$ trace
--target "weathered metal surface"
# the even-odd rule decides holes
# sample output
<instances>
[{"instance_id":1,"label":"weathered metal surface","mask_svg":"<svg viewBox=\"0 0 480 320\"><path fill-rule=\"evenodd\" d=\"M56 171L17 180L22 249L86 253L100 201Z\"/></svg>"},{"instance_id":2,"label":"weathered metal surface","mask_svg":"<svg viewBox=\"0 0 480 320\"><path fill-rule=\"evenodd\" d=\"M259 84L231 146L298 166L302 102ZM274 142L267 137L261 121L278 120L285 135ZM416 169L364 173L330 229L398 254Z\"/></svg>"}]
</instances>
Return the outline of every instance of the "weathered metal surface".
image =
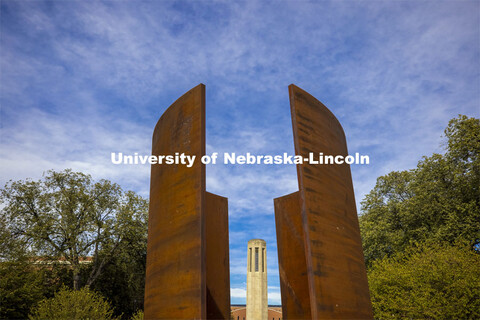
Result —
<instances>
[{"instance_id":1,"label":"weathered metal surface","mask_svg":"<svg viewBox=\"0 0 480 320\"><path fill-rule=\"evenodd\" d=\"M156 125L153 136L152 155L173 155L177 152L197 156L192 168L182 164L153 164L151 170L151 178L145 295L145 319L206 319L210 310L207 306L207 285L213 293L212 301L221 304L218 308L222 312L231 305L225 306L226 299L221 300L218 296L226 291L222 286L228 285L228 232L227 203L225 198L205 193L205 165L199 160L205 153L205 85L199 85L183 95L166 110ZM215 265L221 256L222 264L214 268L218 268L219 278L215 279L207 275L207 265ZM224 229L214 230L215 234L221 233L219 240L227 243L215 244L207 233L221 225ZM220 248L219 257L215 257L207 247L208 244ZM209 212L221 221L207 217ZM207 228L206 223L214 225Z\"/></svg>"},{"instance_id":2,"label":"weathered metal surface","mask_svg":"<svg viewBox=\"0 0 480 320\"><path fill-rule=\"evenodd\" d=\"M282 318L287 320L290 319L311 319L309 291L305 253L304 234L300 204L300 196L299 191L279 198L274 199L275 217L277 240L279 271L280 277L282 308Z\"/></svg>"},{"instance_id":3,"label":"weathered metal surface","mask_svg":"<svg viewBox=\"0 0 480 320\"><path fill-rule=\"evenodd\" d=\"M369 319L373 318L359 228L350 169L348 164L323 165L303 163L296 166L299 185L300 207L303 225L306 264L311 312L312 319ZM317 155L321 152L325 155L347 155L346 139L342 127L336 118L324 105L309 94L294 85L290 85L289 89L295 149L296 154L308 159L310 151ZM279 246L279 250L288 255L296 255ZM288 257L282 260L289 262ZM307 302L302 301L302 306Z\"/></svg>"},{"instance_id":4,"label":"weathered metal surface","mask_svg":"<svg viewBox=\"0 0 480 320\"><path fill-rule=\"evenodd\" d=\"M181 164L163 165L153 164L151 170L151 177L145 295L145 319L205 319L206 312L205 253L205 221L204 217L205 189L205 166L198 160L205 152L205 89L203 85L199 85L185 94L172 104L159 119L153 134L152 155L168 155L182 152L197 156L197 160L191 169Z\"/></svg>"},{"instance_id":5,"label":"weathered metal surface","mask_svg":"<svg viewBox=\"0 0 480 320\"><path fill-rule=\"evenodd\" d=\"M207 319L230 319L230 288L229 265L229 245L228 222L228 199L208 192L206 192L206 257L207 261L206 270L207 294Z\"/></svg>"}]
</instances>

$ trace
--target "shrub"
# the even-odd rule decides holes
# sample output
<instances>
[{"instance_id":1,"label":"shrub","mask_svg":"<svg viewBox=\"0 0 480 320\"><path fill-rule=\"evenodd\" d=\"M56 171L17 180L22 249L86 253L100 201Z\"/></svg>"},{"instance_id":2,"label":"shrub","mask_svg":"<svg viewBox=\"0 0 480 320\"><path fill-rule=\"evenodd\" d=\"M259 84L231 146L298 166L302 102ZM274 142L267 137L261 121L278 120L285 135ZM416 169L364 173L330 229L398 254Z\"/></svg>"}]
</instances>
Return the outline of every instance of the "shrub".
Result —
<instances>
[{"instance_id":1,"label":"shrub","mask_svg":"<svg viewBox=\"0 0 480 320\"><path fill-rule=\"evenodd\" d=\"M144 320L144 314L143 310L139 310L132 316L131 320Z\"/></svg>"},{"instance_id":2,"label":"shrub","mask_svg":"<svg viewBox=\"0 0 480 320\"><path fill-rule=\"evenodd\" d=\"M466 245L458 245L454 246L434 244L424 245L413 247L401 253L375 261L369 272L369 283L375 317L381 319L480 319L480 255Z\"/></svg>"},{"instance_id":3,"label":"shrub","mask_svg":"<svg viewBox=\"0 0 480 320\"><path fill-rule=\"evenodd\" d=\"M113 319L113 311L109 303L99 294L85 287L79 290L71 290L64 287L56 293L54 297L49 299L45 299L40 302L29 317L32 320L43 320L47 319L51 320L76 319L88 320L104 319L106 320Z\"/></svg>"}]
</instances>

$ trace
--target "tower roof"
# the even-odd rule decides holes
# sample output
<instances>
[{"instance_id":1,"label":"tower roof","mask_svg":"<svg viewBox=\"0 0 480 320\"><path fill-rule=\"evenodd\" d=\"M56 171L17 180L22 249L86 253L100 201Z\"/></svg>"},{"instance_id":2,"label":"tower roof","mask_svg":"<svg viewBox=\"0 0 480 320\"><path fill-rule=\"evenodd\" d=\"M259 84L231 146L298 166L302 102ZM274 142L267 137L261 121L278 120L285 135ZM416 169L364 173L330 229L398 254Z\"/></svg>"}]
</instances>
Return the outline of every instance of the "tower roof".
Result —
<instances>
[{"instance_id":1,"label":"tower roof","mask_svg":"<svg viewBox=\"0 0 480 320\"><path fill-rule=\"evenodd\" d=\"M248 241L248 243L255 242L261 242L266 243L266 241L262 239L252 239Z\"/></svg>"}]
</instances>

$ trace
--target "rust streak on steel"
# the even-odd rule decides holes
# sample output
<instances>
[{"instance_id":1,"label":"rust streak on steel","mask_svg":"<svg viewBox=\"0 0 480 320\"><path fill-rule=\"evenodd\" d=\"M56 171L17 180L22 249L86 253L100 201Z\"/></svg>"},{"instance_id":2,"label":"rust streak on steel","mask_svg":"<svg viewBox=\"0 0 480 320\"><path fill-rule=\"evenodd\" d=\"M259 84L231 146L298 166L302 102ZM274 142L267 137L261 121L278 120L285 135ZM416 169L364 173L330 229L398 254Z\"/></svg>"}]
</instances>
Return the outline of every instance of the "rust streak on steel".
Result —
<instances>
[{"instance_id":1,"label":"rust streak on steel","mask_svg":"<svg viewBox=\"0 0 480 320\"><path fill-rule=\"evenodd\" d=\"M279 198L274 199L275 218L277 238L278 258L281 290L282 310L282 319L311 319L307 272L305 256L304 235L300 204L300 192L296 192Z\"/></svg>"},{"instance_id":2,"label":"rust streak on steel","mask_svg":"<svg viewBox=\"0 0 480 320\"><path fill-rule=\"evenodd\" d=\"M357 215L350 169L348 164L323 165L305 163L296 165L299 187L300 208L304 233L305 263L307 271L309 296L312 319L372 319L373 317ZM344 156L348 154L345 135L339 122L330 110L311 95L294 85L290 85L289 89L295 150L296 154L308 159L310 151L317 155L321 152L325 155L340 155ZM287 257L293 253L285 251ZM279 252L284 249L279 247ZM288 258L283 260L289 262Z\"/></svg>"},{"instance_id":3,"label":"rust streak on steel","mask_svg":"<svg viewBox=\"0 0 480 320\"><path fill-rule=\"evenodd\" d=\"M207 319L207 265L211 263L207 258L206 214L208 203L205 187L205 165L199 160L205 153L205 86L201 84L186 93L171 105L160 118L153 133L152 155L172 155L178 152L197 157L191 169L182 164L162 165L154 164L151 168L151 177L145 293L145 319ZM227 209L223 200L218 201L212 200L222 206L217 210L227 215ZM228 276L228 261L223 274ZM226 279L219 277L218 282L225 283ZM222 311L227 306L221 306ZM212 283L212 287L219 287Z\"/></svg>"}]
</instances>

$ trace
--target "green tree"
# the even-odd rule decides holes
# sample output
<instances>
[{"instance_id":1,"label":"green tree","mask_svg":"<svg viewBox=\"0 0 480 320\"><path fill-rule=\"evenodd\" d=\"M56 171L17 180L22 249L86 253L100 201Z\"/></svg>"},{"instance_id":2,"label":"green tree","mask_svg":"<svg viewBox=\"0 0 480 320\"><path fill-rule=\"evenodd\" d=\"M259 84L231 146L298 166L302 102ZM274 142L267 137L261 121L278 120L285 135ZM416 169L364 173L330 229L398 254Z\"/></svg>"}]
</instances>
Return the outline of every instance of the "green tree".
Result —
<instances>
[{"instance_id":1,"label":"green tree","mask_svg":"<svg viewBox=\"0 0 480 320\"><path fill-rule=\"evenodd\" d=\"M104 319L102 320L114 319L113 315L113 311L109 303L101 295L90 290L86 287L79 290L72 290L64 288L57 292L53 298L42 300L28 318L32 320L41 320L50 319L55 320L72 319Z\"/></svg>"},{"instance_id":2,"label":"green tree","mask_svg":"<svg viewBox=\"0 0 480 320\"><path fill-rule=\"evenodd\" d=\"M11 232L8 227L10 223L7 221L7 217L0 213L0 261L24 260L27 255L27 243L23 239L12 236Z\"/></svg>"},{"instance_id":3,"label":"green tree","mask_svg":"<svg viewBox=\"0 0 480 320\"><path fill-rule=\"evenodd\" d=\"M376 187L362 200L362 214L359 219L367 267L375 260L403 250L409 246L411 242L431 240L453 244L459 239L466 239L473 248L480 243L480 120L463 116L450 120L445 132L447 140L445 154L434 154L430 157L424 157L414 170L390 173L377 179Z\"/></svg>"},{"instance_id":4,"label":"green tree","mask_svg":"<svg viewBox=\"0 0 480 320\"><path fill-rule=\"evenodd\" d=\"M359 219L365 258L368 266L374 259L391 254L406 247L410 239L408 233L412 232L406 220L405 215L407 200L411 198L413 194L410 184L413 177L413 173L409 171L404 171L400 172L392 172L387 175L378 178L375 188L367 195L362 203L363 214Z\"/></svg>"},{"instance_id":5,"label":"green tree","mask_svg":"<svg viewBox=\"0 0 480 320\"><path fill-rule=\"evenodd\" d=\"M115 307L116 314L122 314L125 319L140 309L143 309L145 280L146 258L146 248L147 242L146 233L139 233L135 235L139 238L124 244L121 248L105 267L103 272L91 287L99 292L105 297L109 299Z\"/></svg>"},{"instance_id":6,"label":"green tree","mask_svg":"<svg viewBox=\"0 0 480 320\"><path fill-rule=\"evenodd\" d=\"M0 216L0 220L3 224L0 235L8 238L9 242L23 244L28 254L46 262L53 262L62 259L68 263L73 273L73 287L78 290L81 286L80 275L83 268L82 259L93 255L93 263L88 266L89 272L84 283L89 287L101 275L109 261L125 247L137 241L144 241L146 235L147 201L132 192L123 192L118 185L106 180L95 182L86 174L66 170L62 172L48 171L41 181L10 181L0 193L0 199L3 206Z\"/></svg>"},{"instance_id":7,"label":"green tree","mask_svg":"<svg viewBox=\"0 0 480 320\"><path fill-rule=\"evenodd\" d=\"M389 257L387 256L374 262L368 273L370 291L375 318L382 319L480 319L480 313L480 256L467 246L463 245L442 245L431 243L415 247L411 247L404 252L400 252Z\"/></svg>"},{"instance_id":8,"label":"green tree","mask_svg":"<svg viewBox=\"0 0 480 320\"><path fill-rule=\"evenodd\" d=\"M45 293L44 284L44 276L43 272L36 270L32 264L29 264L24 261L5 261L0 263L0 319L24 319L28 316L31 306L43 299Z\"/></svg>"},{"instance_id":9,"label":"green tree","mask_svg":"<svg viewBox=\"0 0 480 320\"><path fill-rule=\"evenodd\" d=\"M55 293L62 287L64 283L71 283L73 278L72 271L66 264L54 264L44 265L36 262L28 257L21 257L14 260L0 262L0 319L26 319L32 307L46 297L53 297Z\"/></svg>"}]
</instances>

